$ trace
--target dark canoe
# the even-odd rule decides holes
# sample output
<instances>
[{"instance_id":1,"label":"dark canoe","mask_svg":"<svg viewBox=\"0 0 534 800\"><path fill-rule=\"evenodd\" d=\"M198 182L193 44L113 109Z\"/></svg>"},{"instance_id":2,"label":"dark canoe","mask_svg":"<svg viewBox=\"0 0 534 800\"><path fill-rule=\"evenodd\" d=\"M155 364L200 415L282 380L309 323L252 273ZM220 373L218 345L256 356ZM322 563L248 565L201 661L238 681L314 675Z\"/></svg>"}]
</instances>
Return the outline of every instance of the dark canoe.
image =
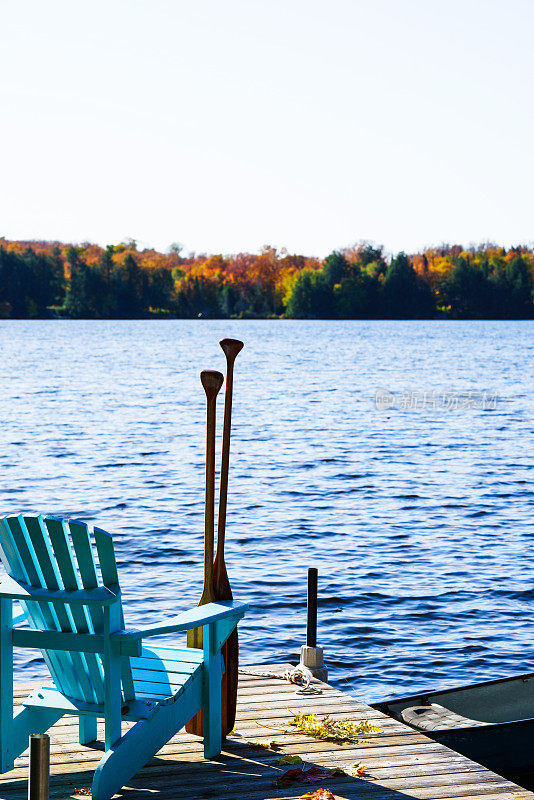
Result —
<instances>
[{"instance_id":1,"label":"dark canoe","mask_svg":"<svg viewBox=\"0 0 534 800\"><path fill-rule=\"evenodd\" d=\"M404 723L476 762L524 786L532 787L534 783L534 672L521 675L443 691L430 692L374 703L372 707Z\"/></svg>"}]
</instances>

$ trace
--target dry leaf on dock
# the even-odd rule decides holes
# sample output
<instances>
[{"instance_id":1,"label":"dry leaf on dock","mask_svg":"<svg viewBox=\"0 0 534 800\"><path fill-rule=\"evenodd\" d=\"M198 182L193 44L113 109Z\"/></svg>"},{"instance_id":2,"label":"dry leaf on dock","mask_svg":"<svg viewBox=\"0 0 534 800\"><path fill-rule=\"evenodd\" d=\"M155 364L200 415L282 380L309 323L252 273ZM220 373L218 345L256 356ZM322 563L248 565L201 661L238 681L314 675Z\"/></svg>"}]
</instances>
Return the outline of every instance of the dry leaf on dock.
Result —
<instances>
[{"instance_id":1,"label":"dry leaf on dock","mask_svg":"<svg viewBox=\"0 0 534 800\"><path fill-rule=\"evenodd\" d=\"M335 800L335 798L331 791L327 789L320 788L313 792L308 792L300 796L301 800Z\"/></svg>"},{"instance_id":2,"label":"dry leaf on dock","mask_svg":"<svg viewBox=\"0 0 534 800\"><path fill-rule=\"evenodd\" d=\"M315 783L330 778L346 776L347 774L343 769L339 767L328 769L312 765L307 768L297 767L288 770L277 780L272 784L277 788L286 788L298 783L306 784Z\"/></svg>"},{"instance_id":3,"label":"dry leaf on dock","mask_svg":"<svg viewBox=\"0 0 534 800\"><path fill-rule=\"evenodd\" d=\"M274 750L278 749L279 747L278 743L274 740L266 741L268 742L263 742L255 740L249 740L247 743L249 746L255 749Z\"/></svg>"},{"instance_id":4,"label":"dry leaf on dock","mask_svg":"<svg viewBox=\"0 0 534 800\"><path fill-rule=\"evenodd\" d=\"M320 719L313 713L308 715L298 712L288 724L295 727L302 733L319 739L333 741L338 743L345 742L359 743L362 735L381 732L381 728L371 725L366 719L356 723L348 717L341 720L335 720L328 715Z\"/></svg>"},{"instance_id":5,"label":"dry leaf on dock","mask_svg":"<svg viewBox=\"0 0 534 800\"><path fill-rule=\"evenodd\" d=\"M286 754L279 759L277 763L281 766L283 765L302 764L304 760L300 756L294 755Z\"/></svg>"}]
</instances>

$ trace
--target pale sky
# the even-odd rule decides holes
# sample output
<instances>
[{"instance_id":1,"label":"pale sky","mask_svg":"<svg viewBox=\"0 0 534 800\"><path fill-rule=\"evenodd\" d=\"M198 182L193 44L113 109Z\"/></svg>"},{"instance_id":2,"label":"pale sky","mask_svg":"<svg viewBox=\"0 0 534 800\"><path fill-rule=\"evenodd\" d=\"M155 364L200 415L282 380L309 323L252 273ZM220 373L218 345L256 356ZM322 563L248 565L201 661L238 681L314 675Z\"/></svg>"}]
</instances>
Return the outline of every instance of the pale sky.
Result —
<instances>
[{"instance_id":1,"label":"pale sky","mask_svg":"<svg viewBox=\"0 0 534 800\"><path fill-rule=\"evenodd\" d=\"M465 243L493 240L506 246L534 241L534 46L534 1L528 0L100 0L0 0L0 236L111 244L131 236L143 245L166 249L175 240L198 252L256 251L266 243L318 257L362 239L384 244L388 251L413 250L443 242Z\"/></svg>"}]
</instances>

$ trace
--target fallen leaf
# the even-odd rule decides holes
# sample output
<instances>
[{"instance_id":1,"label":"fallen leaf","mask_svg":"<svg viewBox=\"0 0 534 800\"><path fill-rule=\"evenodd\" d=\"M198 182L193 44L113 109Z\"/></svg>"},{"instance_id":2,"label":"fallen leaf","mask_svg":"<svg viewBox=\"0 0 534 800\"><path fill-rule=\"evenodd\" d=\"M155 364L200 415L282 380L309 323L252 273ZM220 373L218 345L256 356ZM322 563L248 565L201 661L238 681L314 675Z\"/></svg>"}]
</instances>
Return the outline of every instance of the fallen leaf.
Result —
<instances>
[{"instance_id":1,"label":"fallen leaf","mask_svg":"<svg viewBox=\"0 0 534 800\"><path fill-rule=\"evenodd\" d=\"M251 740L247 742L249 746L255 749L274 750L278 748L277 742L273 740L267 742L263 742L255 740Z\"/></svg>"},{"instance_id":2,"label":"fallen leaf","mask_svg":"<svg viewBox=\"0 0 534 800\"><path fill-rule=\"evenodd\" d=\"M273 785L277 788L286 788L290 786L296 782L300 782L303 774L302 768L294 768L286 771L281 777L274 781Z\"/></svg>"},{"instance_id":3,"label":"fallen leaf","mask_svg":"<svg viewBox=\"0 0 534 800\"><path fill-rule=\"evenodd\" d=\"M331 770L320 768L315 766L311 766L305 773L302 779L302 782L307 783L314 783L319 782L328 777L331 777L332 773Z\"/></svg>"},{"instance_id":4,"label":"fallen leaf","mask_svg":"<svg viewBox=\"0 0 534 800\"><path fill-rule=\"evenodd\" d=\"M300 778L304 774L304 770L300 767L295 768L287 770L282 777L287 780L292 780L294 781Z\"/></svg>"},{"instance_id":5,"label":"fallen leaf","mask_svg":"<svg viewBox=\"0 0 534 800\"><path fill-rule=\"evenodd\" d=\"M286 754L279 759L277 763L280 765L300 764L304 763L301 757L297 755Z\"/></svg>"},{"instance_id":6,"label":"fallen leaf","mask_svg":"<svg viewBox=\"0 0 534 800\"><path fill-rule=\"evenodd\" d=\"M366 719L356 723L348 717L341 720L334 720L329 714L321 719L314 714L305 714L299 711L288 724L295 727L302 733L318 739L333 741L339 743L348 741L349 742L360 743L365 740L361 739L362 734L375 733L381 732L380 727L371 725Z\"/></svg>"},{"instance_id":7,"label":"fallen leaf","mask_svg":"<svg viewBox=\"0 0 534 800\"><path fill-rule=\"evenodd\" d=\"M85 796L91 796L92 792L91 793L91 788L85 787L87 788L75 788L74 790L74 794Z\"/></svg>"},{"instance_id":8,"label":"fallen leaf","mask_svg":"<svg viewBox=\"0 0 534 800\"><path fill-rule=\"evenodd\" d=\"M334 796L330 790L321 788L313 792L308 792L300 796L301 800L335 800Z\"/></svg>"},{"instance_id":9,"label":"fallen leaf","mask_svg":"<svg viewBox=\"0 0 534 800\"><path fill-rule=\"evenodd\" d=\"M295 783L316 783L332 777L338 777L348 775L345 771L338 767L331 769L327 769L313 765L307 769L297 768L287 770L273 785L277 788L286 788L291 786Z\"/></svg>"}]
</instances>

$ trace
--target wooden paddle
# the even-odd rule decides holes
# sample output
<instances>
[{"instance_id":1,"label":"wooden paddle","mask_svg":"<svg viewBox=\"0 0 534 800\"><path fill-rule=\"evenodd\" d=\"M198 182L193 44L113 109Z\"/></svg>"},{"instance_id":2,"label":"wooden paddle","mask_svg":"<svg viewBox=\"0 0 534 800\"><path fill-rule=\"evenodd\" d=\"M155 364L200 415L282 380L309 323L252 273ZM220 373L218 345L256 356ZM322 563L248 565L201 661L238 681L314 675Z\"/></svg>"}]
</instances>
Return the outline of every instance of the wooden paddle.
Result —
<instances>
[{"instance_id":1,"label":"wooden paddle","mask_svg":"<svg viewBox=\"0 0 534 800\"><path fill-rule=\"evenodd\" d=\"M218 527L217 548L213 571L213 586L216 600L231 600L233 597L224 559L224 550L228 484L233 384L233 370L235 358L244 346L241 341L232 339L223 339L220 343L227 359L227 368L224 415L218 515ZM225 667L222 684L222 732L223 738L233 729L235 722L238 675L238 635L236 627L222 649Z\"/></svg>"},{"instance_id":2,"label":"wooden paddle","mask_svg":"<svg viewBox=\"0 0 534 800\"><path fill-rule=\"evenodd\" d=\"M215 599L213 581L214 523L215 467L216 398L224 379L222 374L216 371L202 371L200 377L207 397L206 454L205 506L204 571L204 584L199 606L211 602ZM187 647L202 649L203 645L202 627L187 631ZM203 736L203 712L201 711L185 725L187 732Z\"/></svg>"}]
</instances>

